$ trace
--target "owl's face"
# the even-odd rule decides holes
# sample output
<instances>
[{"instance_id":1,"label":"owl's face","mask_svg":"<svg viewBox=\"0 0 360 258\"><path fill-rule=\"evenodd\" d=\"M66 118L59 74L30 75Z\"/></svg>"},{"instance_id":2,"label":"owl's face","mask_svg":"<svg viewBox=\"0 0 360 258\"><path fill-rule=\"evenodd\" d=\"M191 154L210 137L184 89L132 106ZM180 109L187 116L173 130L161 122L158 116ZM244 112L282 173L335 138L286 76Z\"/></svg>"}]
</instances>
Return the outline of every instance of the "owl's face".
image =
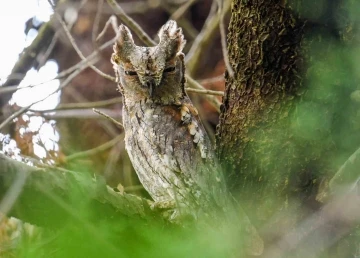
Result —
<instances>
[{"instance_id":1,"label":"owl's face","mask_svg":"<svg viewBox=\"0 0 360 258\"><path fill-rule=\"evenodd\" d=\"M154 47L141 47L135 45L130 32L128 28L123 25L120 26L120 35L114 47L114 53L111 59L120 82L120 86L125 97L131 97L137 100L147 98L157 101L170 102L184 95L184 55L182 51L185 41L181 30L174 21L169 21L160 29L159 34L160 41L158 45Z\"/></svg>"}]
</instances>

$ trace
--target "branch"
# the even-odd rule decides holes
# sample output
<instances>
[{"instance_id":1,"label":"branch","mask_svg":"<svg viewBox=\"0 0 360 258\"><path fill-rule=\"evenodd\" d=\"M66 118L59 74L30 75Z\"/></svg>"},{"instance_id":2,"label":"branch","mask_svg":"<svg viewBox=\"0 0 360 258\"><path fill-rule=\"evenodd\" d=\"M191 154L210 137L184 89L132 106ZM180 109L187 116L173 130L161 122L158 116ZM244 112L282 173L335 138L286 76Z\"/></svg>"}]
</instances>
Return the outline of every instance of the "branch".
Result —
<instances>
[{"instance_id":1,"label":"branch","mask_svg":"<svg viewBox=\"0 0 360 258\"><path fill-rule=\"evenodd\" d=\"M65 157L65 162L69 162L73 160L81 158L88 157L92 155L99 154L97 153L102 152L112 147L118 143L122 140L123 140L124 136L125 135L121 134L120 135L109 141L92 149L91 149L81 152L76 153Z\"/></svg>"},{"instance_id":2,"label":"branch","mask_svg":"<svg viewBox=\"0 0 360 258\"><path fill-rule=\"evenodd\" d=\"M188 87L184 89L188 92L189 92L201 94L213 95L220 96L224 96L224 92L222 91L206 90L198 89L188 88Z\"/></svg>"},{"instance_id":3,"label":"branch","mask_svg":"<svg viewBox=\"0 0 360 258\"><path fill-rule=\"evenodd\" d=\"M336 173L330 181L329 183L329 187L332 193L343 189L338 189L340 188L344 188L350 190L351 190L358 185L360 178L360 170L359 172L360 164L360 148L359 148L350 156Z\"/></svg>"},{"instance_id":4,"label":"branch","mask_svg":"<svg viewBox=\"0 0 360 258\"><path fill-rule=\"evenodd\" d=\"M220 107L221 103L220 102L215 96L211 95L205 95L207 99L215 108L219 113L220 111ZM200 90L205 90L203 86L193 79L188 75L186 75L187 82L191 88L194 88Z\"/></svg>"},{"instance_id":5,"label":"branch","mask_svg":"<svg viewBox=\"0 0 360 258\"><path fill-rule=\"evenodd\" d=\"M190 0L186 2L180 7L171 15L170 19L177 20L181 17L182 17L185 12L198 0Z\"/></svg>"},{"instance_id":6,"label":"branch","mask_svg":"<svg viewBox=\"0 0 360 258\"><path fill-rule=\"evenodd\" d=\"M56 13L55 14L55 15L62 26L71 44L76 52L82 60L87 60L87 58L83 55L81 51L77 45L74 38L72 36L66 24L61 17L61 16ZM101 76L111 81L116 82L116 78L109 75L103 72L93 65L89 64L89 67L92 69Z\"/></svg>"},{"instance_id":7,"label":"branch","mask_svg":"<svg viewBox=\"0 0 360 258\"><path fill-rule=\"evenodd\" d=\"M94 108L93 111L94 112L104 117L108 120L112 122L118 126L119 128L123 128L124 127L122 123L119 122L113 118L115 116L110 116L104 113L99 110Z\"/></svg>"},{"instance_id":8,"label":"branch","mask_svg":"<svg viewBox=\"0 0 360 258\"><path fill-rule=\"evenodd\" d=\"M114 11L116 15L120 18L120 20L130 28L139 38L145 45L150 46L155 46L156 42L152 40L150 36L148 36L136 22L124 12L124 10L119 6L115 0L107 0L108 3Z\"/></svg>"},{"instance_id":9,"label":"branch","mask_svg":"<svg viewBox=\"0 0 360 258\"><path fill-rule=\"evenodd\" d=\"M117 97L112 99L97 101L92 102L88 102L80 103L82 102L76 103L67 103L58 105L56 108L52 109L43 110L39 111L40 110L35 110L29 109L29 111L36 112L42 112L42 113L46 112L50 112L62 110L81 109L86 109L91 108L102 107L119 103L123 102L122 101L122 97Z\"/></svg>"},{"instance_id":10,"label":"branch","mask_svg":"<svg viewBox=\"0 0 360 258\"><path fill-rule=\"evenodd\" d=\"M215 0L212 5L207 19L204 24L203 28L195 40L188 53L185 59L188 72L191 74L195 71L198 65L202 55L203 55L207 48L206 47L215 34L217 30L220 20L220 16L216 14L215 10L217 5ZM229 8L229 5L225 5L223 12L227 12Z\"/></svg>"},{"instance_id":11,"label":"branch","mask_svg":"<svg viewBox=\"0 0 360 258\"><path fill-rule=\"evenodd\" d=\"M71 193L76 189L80 189L85 199L91 199L90 208L93 212L92 216L101 219L112 219L122 217L129 217L145 219L152 218L157 212L150 210L150 201L125 193L119 194L103 183L96 181L87 174L52 167L50 168L41 168L33 167L12 159L0 153L0 194L2 198L6 195L18 178L27 178L9 214L24 221L40 226L53 227L61 226L66 218L70 218L77 215L72 213L71 210L77 210L79 204L71 198Z\"/></svg>"},{"instance_id":12,"label":"branch","mask_svg":"<svg viewBox=\"0 0 360 258\"><path fill-rule=\"evenodd\" d=\"M360 195L354 191L343 195L337 196L330 201L320 210L305 219L296 227L288 232L285 233L279 241L268 248L262 257L272 258L285 257L320 257L321 253L329 248L352 231L359 225L360 219ZM295 254L302 254L299 256Z\"/></svg>"},{"instance_id":13,"label":"branch","mask_svg":"<svg viewBox=\"0 0 360 258\"><path fill-rule=\"evenodd\" d=\"M93 112L91 109L70 109L66 110L61 110L54 112L49 112L35 111L34 114L36 115L41 114L42 117L49 120L54 119L58 120L61 119L67 119L71 118L80 119L87 119L104 120ZM110 115L115 118L121 118L121 112L115 110L109 109L102 109L105 111Z\"/></svg>"},{"instance_id":14,"label":"branch","mask_svg":"<svg viewBox=\"0 0 360 258\"><path fill-rule=\"evenodd\" d=\"M102 45L85 59L79 62L73 66L59 73L58 75L51 79L34 85L30 85L23 87L19 88L19 85L17 84L6 87L0 87L0 94L4 94L9 92L13 92L19 89L28 88L30 88L42 85L45 83L52 81L56 79L62 79L76 70L82 68L86 63L90 63L91 65L97 62L100 51L101 51L111 46L115 43L116 39L116 37L115 37ZM9 78L13 78L15 77L10 75ZM19 78L19 76L18 76L14 78Z\"/></svg>"},{"instance_id":15,"label":"branch","mask_svg":"<svg viewBox=\"0 0 360 258\"><path fill-rule=\"evenodd\" d=\"M234 73L233 69L230 63L228 54L227 50L226 41L226 32L224 22L224 18L226 13L229 9L230 5L230 0L225 1L225 5L229 8L225 9L224 8L222 0L217 0L218 4L218 14L220 17L220 24L219 24L221 39L222 51L225 64L227 70L230 77L233 77Z\"/></svg>"},{"instance_id":16,"label":"branch","mask_svg":"<svg viewBox=\"0 0 360 258\"><path fill-rule=\"evenodd\" d=\"M51 40L55 33L51 25L54 19L51 19L50 21L42 25L38 32L37 36L33 41L30 46L25 49L16 63L13 68L10 75L7 80L1 87L6 87L12 85L18 85L22 81L26 74L28 70L30 70L36 60L39 53L44 47L48 45L46 42ZM2 96L0 100L0 108L4 105L9 101L12 95L11 93L7 93ZM13 77L14 74L18 75L20 76Z\"/></svg>"},{"instance_id":17,"label":"branch","mask_svg":"<svg viewBox=\"0 0 360 258\"><path fill-rule=\"evenodd\" d=\"M84 70L87 66L85 65L84 67L78 70L73 72L70 76L68 76L66 80L63 81L60 85L58 89L47 95L47 96L24 107L23 107L14 113L6 119L0 124L0 130L3 128L15 118L16 118L27 111L29 108L38 103L46 99L50 96L54 94L62 89L68 85L72 80L73 79Z\"/></svg>"}]
</instances>

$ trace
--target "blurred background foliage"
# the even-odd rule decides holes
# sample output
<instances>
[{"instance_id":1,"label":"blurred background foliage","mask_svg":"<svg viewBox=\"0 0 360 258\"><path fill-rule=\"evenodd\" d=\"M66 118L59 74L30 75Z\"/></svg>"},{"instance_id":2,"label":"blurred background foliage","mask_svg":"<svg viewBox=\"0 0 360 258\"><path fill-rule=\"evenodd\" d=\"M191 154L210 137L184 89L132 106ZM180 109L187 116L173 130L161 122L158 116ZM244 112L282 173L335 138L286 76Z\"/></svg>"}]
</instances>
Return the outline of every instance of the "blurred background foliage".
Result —
<instances>
[{"instance_id":1,"label":"blurred background foliage","mask_svg":"<svg viewBox=\"0 0 360 258\"><path fill-rule=\"evenodd\" d=\"M273 125L273 134L263 134L263 130L267 125L256 125L250 130L256 140L248 151L253 151L256 158L264 160L242 170L243 175L235 186L245 207L254 207L246 210L257 225L261 234L272 239L267 239L268 247L286 237L294 230L306 230L296 226L300 219L311 218L318 213L329 198L329 182L338 170L360 146L360 89L359 85L360 37L360 3L355 0L293 0L286 4L279 0L273 3L292 9L297 19L305 23L301 42L302 70L298 74L299 79L298 92L294 95L292 108L281 122ZM229 248L237 239L227 239L210 229L195 230L196 225L176 226L154 218L146 220L125 217L121 220L93 220L90 209L91 195L75 190L70 193L68 216L59 217L61 227L50 229L41 229L13 219L2 219L0 230L0 252L2 257L229 257ZM34 111L19 118L13 126L2 132L10 134L21 154L35 159L39 158L34 151L33 140L41 131L21 133L21 128L28 128L29 119L25 116L39 116L43 123L51 122L59 137L57 148L50 150L43 144L47 152L42 162L93 175L100 174L105 178L106 183L112 187L142 196L148 197L138 181L127 156L122 139L102 151L70 159L71 155L97 147L121 135L122 131L113 124L92 114L92 110L72 109L67 112L46 113ZM106 2L92 0L84 1L58 1L60 14L73 20L71 32L80 49L86 56L92 53L100 44L109 40L115 35L111 29L106 31L105 37L98 42L94 42L94 34L102 30L112 11ZM304 240L302 247L284 257L360 257L358 214L351 214L351 227L338 237L338 231L343 230L342 225L329 225L324 234L319 233L319 241ZM115 83L100 76L90 69L86 69L61 91L60 104L100 101L119 97ZM118 1L127 14L137 21L154 40L158 30L185 1L166 0L130 1ZM201 59L195 70L189 72L208 89L224 91L225 81L222 76L225 70L218 29L213 34L201 50ZM178 21L183 28L187 41L186 54L200 32L211 9L212 0L197 0ZM80 61L66 35L61 32L57 36L52 50L46 58L57 62L60 73ZM200 95L189 94L199 110L208 132L213 135L219 120L217 111ZM112 49L107 47L102 53L96 66L104 72L113 75L112 67L109 61ZM116 119L121 120L121 101L107 106L104 112L110 112ZM354 169L351 174L341 175L340 182L357 183L360 170ZM246 181L250 176L247 172L252 170L261 171L250 181ZM311 253L311 249L317 250L315 244L325 249ZM29 23L30 28L38 30L40 26ZM265 181L266 186L261 191L258 187ZM339 203L338 212L347 204ZM59 24L54 24L54 31L60 30ZM227 26L230 16L228 12L225 21ZM8 144L3 140L3 152ZM285 158L290 161L278 163ZM272 174L263 173L272 169ZM301 170L309 173L296 173Z\"/></svg>"}]
</instances>

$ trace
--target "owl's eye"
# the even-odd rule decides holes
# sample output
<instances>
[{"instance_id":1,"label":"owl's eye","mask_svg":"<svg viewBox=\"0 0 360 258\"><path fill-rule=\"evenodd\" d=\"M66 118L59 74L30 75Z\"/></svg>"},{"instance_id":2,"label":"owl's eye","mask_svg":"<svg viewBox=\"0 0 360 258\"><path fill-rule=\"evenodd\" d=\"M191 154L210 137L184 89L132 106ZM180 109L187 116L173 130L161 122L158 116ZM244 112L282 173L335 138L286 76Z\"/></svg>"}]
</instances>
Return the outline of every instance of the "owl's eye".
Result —
<instances>
[{"instance_id":1,"label":"owl's eye","mask_svg":"<svg viewBox=\"0 0 360 258\"><path fill-rule=\"evenodd\" d=\"M134 76L138 74L137 73L136 71L127 70L126 72L125 70L125 74L130 76Z\"/></svg>"},{"instance_id":2,"label":"owl's eye","mask_svg":"<svg viewBox=\"0 0 360 258\"><path fill-rule=\"evenodd\" d=\"M169 67L164 69L164 73L172 72L175 71L175 67L173 66Z\"/></svg>"}]
</instances>

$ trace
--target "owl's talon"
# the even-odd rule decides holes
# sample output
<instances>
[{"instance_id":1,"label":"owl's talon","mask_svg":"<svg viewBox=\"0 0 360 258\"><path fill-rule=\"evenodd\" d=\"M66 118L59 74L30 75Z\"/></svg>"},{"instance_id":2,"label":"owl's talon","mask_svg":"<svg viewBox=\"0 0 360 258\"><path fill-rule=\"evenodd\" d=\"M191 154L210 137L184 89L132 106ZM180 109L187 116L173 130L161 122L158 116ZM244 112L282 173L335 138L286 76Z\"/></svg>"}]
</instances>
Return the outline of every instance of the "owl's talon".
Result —
<instances>
[{"instance_id":1,"label":"owl's talon","mask_svg":"<svg viewBox=\"0 0 360 258\"><path fill-rule=\"evenodd\" d=\"M176 208L176 204L174 200L167 200L165 201L156 201L151 204L150 208L153 210L159 209L164 210L172 209Z\"/></svg>"}]
</instances>

